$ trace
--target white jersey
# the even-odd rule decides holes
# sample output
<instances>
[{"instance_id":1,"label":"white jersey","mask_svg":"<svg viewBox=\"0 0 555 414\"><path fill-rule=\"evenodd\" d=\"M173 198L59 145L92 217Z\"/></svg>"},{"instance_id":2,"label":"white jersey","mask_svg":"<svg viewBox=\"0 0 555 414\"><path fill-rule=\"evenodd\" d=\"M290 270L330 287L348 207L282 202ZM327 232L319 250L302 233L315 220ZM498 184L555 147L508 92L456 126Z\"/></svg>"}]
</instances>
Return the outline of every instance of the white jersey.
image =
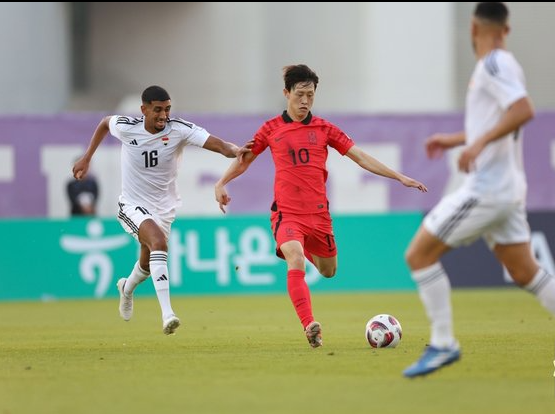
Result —
<instances>
[{"instance_id":1,"label":"white jersey","mask_svg":"<svg viewBox=\"0 0 555 414\"><path fill-rule=\"evenodd\" d=\"M512 54L506 50L496 49L477 62L467 93L465 113L465 125L466 143L471 144L496 125L506 111L513 103L527 95L523 70ZM463 187L480 198L507 202L524 200L526 195L526 181L522 158L522 130L517 130L506 136L488 144L479 155L476 160L475 170L466 177Z\"/></svg>"},{"instance_id":2,"label":"white jersey","mask_svg":"<svg viewBox=\"0 0 555 414\"><path fill-rule=\"evenodd\" d=\"M145 208L154 214L165 214L175 209L180 203L180 197L177 190L176 179L183 149L187 145L202 147L210 135L206 130L192 123L179 118L170 118L164 130L153 135L145 129L143 117L136 118L123 116L111 116L109 123L110 133L122 142L121 158L122 180L122 191L121 198L124 202Z\"/></svg>"}]
</instances>

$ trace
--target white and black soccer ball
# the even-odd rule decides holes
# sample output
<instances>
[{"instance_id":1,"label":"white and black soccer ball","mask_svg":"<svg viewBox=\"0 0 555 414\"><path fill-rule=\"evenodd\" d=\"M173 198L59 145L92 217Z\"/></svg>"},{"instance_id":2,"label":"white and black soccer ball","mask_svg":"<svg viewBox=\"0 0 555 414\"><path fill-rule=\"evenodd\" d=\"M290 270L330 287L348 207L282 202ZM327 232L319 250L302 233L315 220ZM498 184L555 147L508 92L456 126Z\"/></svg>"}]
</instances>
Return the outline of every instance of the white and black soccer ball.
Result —
<instances>
[{"instance_id":1,"label":"white and black soccer ball","mask_svg":"<svg viewBox=\"0 0 555 414\"><path fill-rule=\"evenodd\" d=\"M401 325L397 319L391 315L387 314L378 314L369 320L366 325L366 338L371 347L376 348L393 348L398 345L402 337L402 329Z\"/></svg>"}]
</instances>

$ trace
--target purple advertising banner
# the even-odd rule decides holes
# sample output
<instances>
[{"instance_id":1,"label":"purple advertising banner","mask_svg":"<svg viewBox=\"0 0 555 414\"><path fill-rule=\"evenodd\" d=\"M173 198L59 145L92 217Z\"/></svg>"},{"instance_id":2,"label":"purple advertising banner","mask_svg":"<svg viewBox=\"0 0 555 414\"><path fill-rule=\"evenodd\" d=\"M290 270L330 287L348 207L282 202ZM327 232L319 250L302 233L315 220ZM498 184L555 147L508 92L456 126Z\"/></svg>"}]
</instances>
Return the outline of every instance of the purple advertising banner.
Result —
<instances>
[{"instance_id":1,"label":"purple advertising banner","mask_svg":"<svg viewBox=\"0 0 555 414\"><path fill-rule=\"evenodd\" d=\"M345 131L357 144L384 163L425 183L431 191L424 195L416 191L410 191L395 181L372 175L362 170L349 159L337 156L334 150L330 149L328 189L332 211L342 213L409 211L428 211L455 181L448 156L438 160L426 159L423 142L431 133L457 131L463 127L463 114L411 115L332 115L321 114ZM65 200L61 200L63 183L69 176L73 159L85 149L96 126L105 113L48 116L0 116L0 217L54 217L65 213ZM539 113L525 128L524 154L529 185L528 210L555 210L555 113ZM266 150L245 174L228 185L228 189L233 198L232 213L247 214L268 213L272 198L274 169L270 154ZM206 128L209 132L226 140L241 144L250 139L263 122L274 115L195 115L175 114ZM215 209L211 187L221 173L229 164L229 160L218 158L218 162L197 161L197 172L187 172L188 181L181 189L189 199L201 197L201 202ZM102 183L107 190L104 194L114 204L119 184L118 158L110 153L107 157L115 161L113 166ZM100 146L107 151L119 151L119 142L110 136ZM194 156L184 153L184 163L194 164Z\"/></svg>"}]
</instances>

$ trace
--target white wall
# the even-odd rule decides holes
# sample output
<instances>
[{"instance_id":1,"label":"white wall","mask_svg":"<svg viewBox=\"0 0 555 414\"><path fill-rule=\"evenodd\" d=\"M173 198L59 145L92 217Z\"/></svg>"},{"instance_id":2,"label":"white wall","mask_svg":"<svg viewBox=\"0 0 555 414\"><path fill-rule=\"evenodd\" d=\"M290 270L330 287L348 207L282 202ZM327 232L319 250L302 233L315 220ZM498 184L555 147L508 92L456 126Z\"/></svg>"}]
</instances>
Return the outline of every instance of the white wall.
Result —
<instances>
[{"instance_id":1,"label":"white wall","mask_svg":"<svg viewBox=\"0 0 555 414\"><path fill-rule=\"evenodd\" d=\"M475 2L393 2L251 2L134 2L88 2L90 32L87 45L89 89L78 94L71 90L71 63L70 2L29 3L0 3L0 53L3 58L0 67L0 85L5 97L0 103L0 113L53 113L65 110L103 111L113 113L129 95L132 109L139 106L138 95L147 85L160 84L170 90L176 111L194 113L274 113L283 107L281 70L284 65L303 62L314 68L321 78L315 110L320 113L341 112L427 112L459 110L463 108L466 87L474 62L469 39L469 22ZM555 42L555 32L551 28L555 15L555 2L509 2L512 30L508 44L526 70L530 92L538 109L555 109L555 56L549 46Z\"/></svg>"},{"instance_id":2,"label":"white wall","mask_svg":"<svg viewBox=\"0 0 555 414\"><path fill-rule=\"evenodd\" d=\"M284 106L283 95L282 67L289 64L305 63L312 67L321 78L315 111L321 112L394 112L451 110L454 106L453 57L452 53L454 8L453 3L371 3L357 2L337 3L275 2L241 3L135 3L131 14L128 6L121 3L91 3L91 38L93 91L105 105L102 109L109 111L128 93L138 101L137 94L151 84L160 84L169 90L176 110L185 112L274 113Z\"/></svg>"},{"instance_id":3,"label":"white wall","mask_svg":"<svg viewBox=\"0 0 555 414\"><path fill-rule=\"evenodd\" d=\"M7 114L57 113L67 107L71 88L70 67L70 47L68 3L58 2L37 3L33 2L1 2L0 7L0 28L1 32L0 53L2 57L0 67L0 88L2 95L0 102L0 113Z\"/></svg>"},{"instance_id":4,"label":"white wall","mask_svg":"<svg viewBox=\"0 0 555 414\"><path fill-rule=\"evenodd\" d=\"M364 71L360 79L361 83L358 93L364 97L359 109L368 112L430 112L455 110L456 106L455 95L453 42L454 42L454 10L453 3L400 3L364 2L360 13L364 20L361 24L363 41L359 50L354 52L360 54Z\"/></svg>"}]
</instances>

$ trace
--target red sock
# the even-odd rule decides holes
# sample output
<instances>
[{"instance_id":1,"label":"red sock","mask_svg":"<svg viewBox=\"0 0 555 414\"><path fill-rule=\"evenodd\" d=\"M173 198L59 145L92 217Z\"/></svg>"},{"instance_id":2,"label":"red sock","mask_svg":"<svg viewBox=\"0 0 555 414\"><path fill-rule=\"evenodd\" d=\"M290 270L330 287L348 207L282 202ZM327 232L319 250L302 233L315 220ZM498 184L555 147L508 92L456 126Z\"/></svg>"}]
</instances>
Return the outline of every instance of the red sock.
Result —
<instances>
[{"instance_id":1,"label":"red sock","mask_svg":"<svg viewBox=\"0 0 555 414\"><path fill-rule=\"evenodd\" d=\"M287 287L290 298L303 328L305 327L314 320L311 305L310 292L305 280L305 271L294 269L287 272Z\"/></svg>"}]
</instances>

